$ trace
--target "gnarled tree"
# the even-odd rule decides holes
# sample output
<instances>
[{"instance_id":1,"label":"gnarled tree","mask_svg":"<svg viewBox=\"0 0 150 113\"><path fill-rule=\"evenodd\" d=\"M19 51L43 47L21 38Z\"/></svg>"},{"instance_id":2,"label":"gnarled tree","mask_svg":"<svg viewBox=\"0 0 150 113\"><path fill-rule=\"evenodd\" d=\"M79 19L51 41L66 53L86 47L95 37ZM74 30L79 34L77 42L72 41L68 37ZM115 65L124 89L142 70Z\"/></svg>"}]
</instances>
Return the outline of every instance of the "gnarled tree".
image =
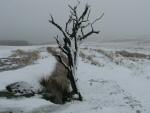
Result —
<instances>
[{"instance_id":1,"label":"gnarled tree","mask_svg":"<svg viewBox=\"0 0 150 113\"><path fill-rule=\"evenodd\" d=\"M77 94L78 96L78 100L82 100L82 97L77 86L77 79L76 75L78 62L79 50L79 44L82 43L80 42L93 34L97 34L101 31L98 31L94 30L93 26L94 24L95 23L103 17L104 13L99 17L95 19L95 20L91 22L89 19L89 18L91 11L90 6L88 5L85 6L85 8L81 14L79 16L78 9L79 4L78 4L73 7L69 5L68 5L70 9L70 13L69 18L67 21L64 29L58 24L55 21L52 15L49 21L49 22L57 28L63 35L63 40L60 40L58 36L56 37L55 38L59 48L66 56L68 60L68 64L65 62L63 60L61 56L62 55L57 55L58 58L60 63L62 63L68 71L68 78L70 81L72 89L72 94ZM90 31L87 32L87 28L89 29L90 27Z\"/></svg>"}]
</instances>

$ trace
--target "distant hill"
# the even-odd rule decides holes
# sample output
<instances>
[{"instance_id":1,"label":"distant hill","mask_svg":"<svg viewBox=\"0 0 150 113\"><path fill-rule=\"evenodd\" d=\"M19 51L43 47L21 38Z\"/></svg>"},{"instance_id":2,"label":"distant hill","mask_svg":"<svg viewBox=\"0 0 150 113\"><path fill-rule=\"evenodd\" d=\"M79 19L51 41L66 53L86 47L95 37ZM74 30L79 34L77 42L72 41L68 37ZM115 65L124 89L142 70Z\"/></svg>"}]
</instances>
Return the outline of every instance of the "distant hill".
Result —
<instances>
[{"instance_id":1,"label":"distant hill","mask_svg":"<svg viewBox=\"0 0 150 113\"><path fill-rule=\"evenodd\" d=\"M0 40L0 45L14 46L25 46L30 45L28 41L20 40Z\"/></svg>"}]
</instances>

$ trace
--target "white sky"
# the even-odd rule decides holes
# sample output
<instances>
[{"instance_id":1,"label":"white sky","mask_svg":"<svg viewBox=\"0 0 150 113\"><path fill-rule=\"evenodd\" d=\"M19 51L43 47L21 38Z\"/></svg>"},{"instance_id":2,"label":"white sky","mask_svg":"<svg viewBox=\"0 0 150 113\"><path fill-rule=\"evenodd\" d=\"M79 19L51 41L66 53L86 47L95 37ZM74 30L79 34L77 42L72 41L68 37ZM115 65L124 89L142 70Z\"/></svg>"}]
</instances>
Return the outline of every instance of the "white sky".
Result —
<instances>
[{"instance_id":1,"label":"white sky","mask_svg":"<svg viewBox=\"0 0 150 113\"><path fill-rule=\"evenodd\" d=\"M59 33L58 32L53 26L48 23L49 15L49 14L53 14L54 17L56 21L63 25L63 24L67 18L68 13L69 11L69 7L68 9L67 4L71 4L76 3L75 0L0 0L0 38L1 40L6 39L13 40L15 39L26 40L34 42L44 42L51 41L55 35ZM130 36L137 35L135 36L142 35L149 35L150 33L150 0L79 0L82 1L81 8L84 8L83 5L86 2L91 5L92 10L91 15L91 20L97 17L104 11L105 15L101 21L95 25L95 28L100 29L102 33L99 35L95 35L95 37L99 37L101 36L104 38L108 38L108 36L116 35L117 36Z\"/></svg>"}]
</instances>

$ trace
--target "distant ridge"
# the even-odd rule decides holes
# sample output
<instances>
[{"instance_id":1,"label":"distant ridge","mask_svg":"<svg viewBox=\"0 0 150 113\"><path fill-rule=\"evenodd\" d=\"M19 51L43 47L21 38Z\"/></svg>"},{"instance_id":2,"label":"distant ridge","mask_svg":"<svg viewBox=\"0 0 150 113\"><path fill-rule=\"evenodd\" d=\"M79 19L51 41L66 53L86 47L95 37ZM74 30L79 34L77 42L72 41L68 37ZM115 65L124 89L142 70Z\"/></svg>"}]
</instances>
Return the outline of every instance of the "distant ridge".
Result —
<instances>
[{"instance_id":1,"label":"distant ridge","mask_svg":"<svg viewBox=\"0 0 150 113\"><path fill-rule=\"evenodd\" d=\"M26 46L30 45L28 41L20 40L0 40L0 45L13 46Z\"/></svg>"}]
</instances>

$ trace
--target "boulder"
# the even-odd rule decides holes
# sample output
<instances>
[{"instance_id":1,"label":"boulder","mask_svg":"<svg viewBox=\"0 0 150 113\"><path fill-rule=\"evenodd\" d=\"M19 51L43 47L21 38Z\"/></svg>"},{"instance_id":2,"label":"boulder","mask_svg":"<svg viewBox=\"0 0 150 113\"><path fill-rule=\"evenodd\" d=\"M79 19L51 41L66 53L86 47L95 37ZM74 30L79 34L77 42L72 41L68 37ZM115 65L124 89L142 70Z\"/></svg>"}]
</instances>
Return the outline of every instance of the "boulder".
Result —
<instances>
[{"instance_id":1,"label":"boulder","mask_svg":"<svg viewBox=\"0 0 150 113\"><path fill-rule=\"evenodd\" d=\"M7 88L8 92L14 93L12 94L19 96L24 96L28 97L33 96L38 93L40 92L39 89L34 88L32 85L26 82L22 81L18 82L16 82L8 85L7 87L6 85L6 90Z\"/></svg>"}]
</instances>

